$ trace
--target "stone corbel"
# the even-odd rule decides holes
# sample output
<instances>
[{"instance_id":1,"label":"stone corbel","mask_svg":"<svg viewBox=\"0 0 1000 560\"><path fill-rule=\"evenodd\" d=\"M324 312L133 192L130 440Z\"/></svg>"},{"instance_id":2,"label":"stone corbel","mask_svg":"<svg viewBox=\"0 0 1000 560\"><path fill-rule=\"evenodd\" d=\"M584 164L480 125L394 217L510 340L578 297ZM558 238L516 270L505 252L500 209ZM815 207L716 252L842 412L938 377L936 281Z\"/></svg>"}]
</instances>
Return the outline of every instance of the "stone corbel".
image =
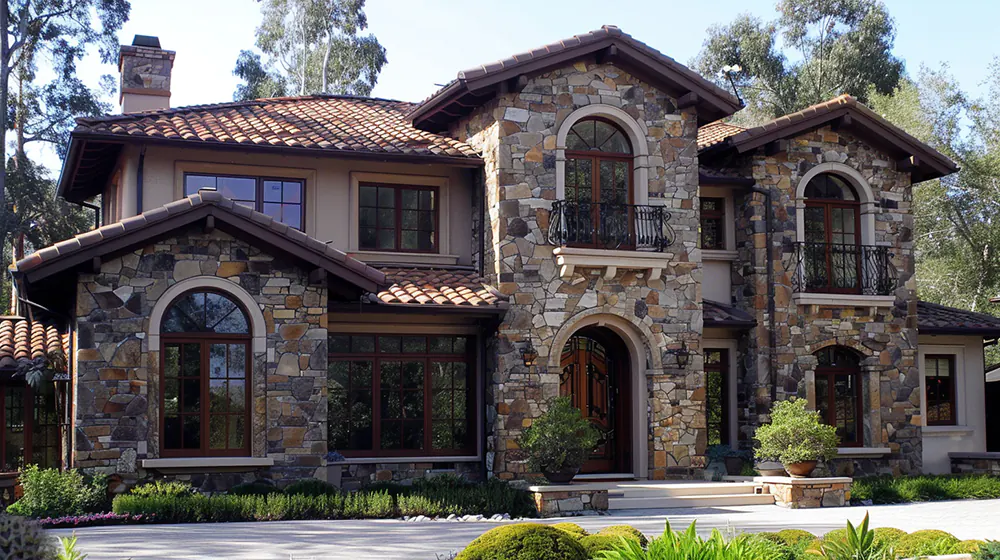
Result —
<instances>
[{"instance_id":1,"label":"stone corbel","mask_svg":"<svg viewBox=\"0 0 1000 560\"><path fill-rule=\"evenodd\" d=\"M563 264L560 270L560 275L565 281L572 277L575 271L575 265L571 264Z\"/></svg>"},{"instance_id":2,"label":"stone corbel","mask_svg":"<svg viewBox=\"0 0 1000 560\"><path fill-rule=\"evenodd\" d=\"M606 266L604 274L604 279L609 281L614 279L615 275L616 275L618 270L616 266Z\"/></svg>"}]
</instances>

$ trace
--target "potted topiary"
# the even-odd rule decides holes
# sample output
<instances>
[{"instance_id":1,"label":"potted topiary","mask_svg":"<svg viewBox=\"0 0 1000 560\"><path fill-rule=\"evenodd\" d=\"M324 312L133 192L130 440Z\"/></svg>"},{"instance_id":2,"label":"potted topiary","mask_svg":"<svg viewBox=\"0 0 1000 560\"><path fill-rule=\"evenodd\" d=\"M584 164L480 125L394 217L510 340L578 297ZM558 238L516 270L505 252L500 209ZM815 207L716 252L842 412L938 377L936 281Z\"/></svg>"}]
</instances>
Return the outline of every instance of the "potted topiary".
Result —
<instances>
[{"instance_id":1,"label":"potted topiary","mask_svg":"<svg viewBox=\"0 0 1000 560\"><path fill-rule=\"evenodd\" d=\"M531 426L524 431L518 441L519 446L527 453L529 467L535 472L540 472L551 482L555 484L569 483L579 471L587 457L595 447L600 437L599 431L573 406L569 397L559 397L550 401L546 412L532 422Z\"/></svg>"},{"instance_id":2,"label":"potted topiary","mask_svg":"<svg viewBox=\"0 0 1000 560\"><path fill-rule=\"evenodd\" d=\"M755 455L761 459L777 458L792 477L807 477L815 468L818 461L831 459L836 455L838 439L835 427L821 423L818 412L807 410L805 401L797 399L775 402L771 412L771 423L758 427L755 437L759 444Z\"/></svg>"}]
</instances>

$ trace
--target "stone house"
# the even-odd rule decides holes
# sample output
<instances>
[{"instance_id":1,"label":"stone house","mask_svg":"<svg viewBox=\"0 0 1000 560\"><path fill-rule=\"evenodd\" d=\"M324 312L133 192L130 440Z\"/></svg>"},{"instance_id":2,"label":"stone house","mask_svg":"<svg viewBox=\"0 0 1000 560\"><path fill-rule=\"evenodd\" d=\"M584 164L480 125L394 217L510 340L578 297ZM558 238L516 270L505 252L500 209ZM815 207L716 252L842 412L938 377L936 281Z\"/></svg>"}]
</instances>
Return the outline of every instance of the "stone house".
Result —
<instances>
[{"instance_id":1,"label":"stone house","mask_svg":"<svg viewBox=\"0 0 1000 560\"><path fill-rule=\"evenodd\" d=\"M846 95L750 130L722 122L742 107L738 98L615 27L607 27L467 71L422 103L344 96L309 96L169 108L170 73L176 56L148 36L121 50L123 114L78 120L59 182L59 196L95 209L103 226L19 259L13 266L19 315L0 321L0 357L5 425L0 449L11 470L27 461L115 472L127 483L160 475L186 477L208 489L262 476L280 483L344 470L344 484L413 479L438 472L509 479L529 474L516 438L555 396L567 395L605 434L582 470L589 477L657 479L700 476L709 445L746 446L775 399L802 397L840 431L843 448L831 467L839 472L948 472L965 458L987 459L983 347L1000 337L1000 319L917 301L913 261L911 184L955 172L955 164ZM27 363L56 374L36 390L10 371Z\"/></svg>"}]
</instances>

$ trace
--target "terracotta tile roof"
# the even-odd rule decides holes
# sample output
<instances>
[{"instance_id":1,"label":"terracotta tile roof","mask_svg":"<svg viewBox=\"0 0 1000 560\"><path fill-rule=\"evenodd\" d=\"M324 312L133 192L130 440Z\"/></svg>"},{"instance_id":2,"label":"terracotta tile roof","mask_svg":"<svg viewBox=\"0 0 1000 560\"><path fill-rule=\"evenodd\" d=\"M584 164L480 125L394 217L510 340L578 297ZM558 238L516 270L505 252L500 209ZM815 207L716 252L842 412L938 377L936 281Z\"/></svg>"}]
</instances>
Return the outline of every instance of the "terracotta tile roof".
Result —
<instances>
[{"instance_id":1,"label":"terracotta tile roof","mask_svg":"<svg viewBox=\"0 0 1000 560\"><path fill-rule=\"evenodd\" d=\"M752 315L745 311L736 307L710 300L704 299L703 304L704 327L739 327L748 328L756 325L756 321Z\"/></svg>"},{"instance_id":2,"label":"terracotta tile roof","mask_svg":"<svg viewBox=\"0 0 1000 560\"><path fill-rule=\"evenodd\" d=\"M2 317L0 321L0 369L15 368L20 361L46 358L51 352L59 352L65 355L67 351L67 338L54 326L38 321L32 321L19 317ZM65 364L65 360L59 360L60 364Z\"/></svg>"},{"instance_id":3,"label":"terracotta tile roof","mask_svg":"<svg viewBox=\"0 0 1000 560\"><path fill-rule=\"evenodd\" d=\"M265 214L244 207L214 191L202 191L188 197L82 234L42 249L14 263L12 269L28 275L28 280L33 281L51 274L86 262L96 256L142 243L151 238L213 216L219 227L226 224L248 237L266 238L291 255L348 280L373 289L384 285L385 277L383 273L304 233L277 221Z\"/></svg>"},{"instance_id":4,"label":"terracotta tile roof","mask_svg":"<svg viewBox=\"0 0 1000 560\"><path fill-rule=\"evenodd\" d=\"M917 313L918 331L923 334L974 334L992 337L1000 335L1000 317L955 308L929 302L917 301Z\"/></svg>"},{"instance_id":5,"label":"terracotta tile roof","mask_svg":"<svg viewBox=\"0 0 1000 560\"><path fill-rule=\"evenodd\" d=\"M358 153L421 156L438 156L479 160L479 154L469 145L448 137L416 129L404 117L416 105L399 101L348 96L305 96L192 106L131 114L78 119L74 135L94 135L221 144L290 148L336 153Z\"/></svg>"},{"instance_id":6,"label":"terracotta tile roof","mask_svg":"<svg viewBox=\"0 0 1000 560\"><path fill-rule=\"evenodd\" d=\"M744 131L745 128L720 121L716 121L703 126L698 129L697 142L699 150L709 147L723 141L729 137Z\"/></svg>"},{"instance_id":7,"label":"terracotta tile roof","mask_svg":"<svg viewBox=\"0 0 1000 560\"><path fill-rule=\"evenodd\" d=\"M389 288L372 296L374 301L386 304L404 304L484 307L504 307L507 301L507 297L498 292L474 271L449 269L419 268L409 269L382 269L386 275L387 281L392 283Z\"/></svg>"}]
</instances>

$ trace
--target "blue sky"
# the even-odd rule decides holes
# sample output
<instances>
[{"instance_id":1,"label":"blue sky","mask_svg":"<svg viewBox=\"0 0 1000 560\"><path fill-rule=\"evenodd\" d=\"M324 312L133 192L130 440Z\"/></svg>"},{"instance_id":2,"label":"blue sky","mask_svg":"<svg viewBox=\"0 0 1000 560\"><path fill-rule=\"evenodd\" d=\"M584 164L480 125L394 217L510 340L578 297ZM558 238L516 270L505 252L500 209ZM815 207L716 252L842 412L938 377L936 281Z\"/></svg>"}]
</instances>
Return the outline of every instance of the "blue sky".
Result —
<instances>
[{"instance_id":1,"label":"blue sky","mask_svg":"<svg viewBox=\"0 0 1000 560\"><path fill-rule=\"evenodd\" d=\"M369 29L387 49L388 62L372 95L419 102L460 71L608 24L617 25L633 36L685 64L697 54L710 24L730 22L738 13L749 12L768 20L775 17L774 0L703 0L699 2L671 0L620 2L581 0L479 0L368 0ZM129 44L134 34L158 35L164 48L177 51L172 86L172 106L229 101L238 81L231 73L239 50L253 47L255 29L260 20L259 4L252 0L132 0L132 15L120 35L122 43ZM909 73L915 73L921 65L936 67L945 62L965 89L977 94L993 57L1000 54L995 23L1000 19L1000 2L983 0L884 0L897 25L896 54L905 60ZM117 74L115 66L100 64L95 55L83 63L80 73L95 85L100 74ZM53 151L35 152L49 168L57 169L60 164Z\"/></svg>"}]
</instances>

